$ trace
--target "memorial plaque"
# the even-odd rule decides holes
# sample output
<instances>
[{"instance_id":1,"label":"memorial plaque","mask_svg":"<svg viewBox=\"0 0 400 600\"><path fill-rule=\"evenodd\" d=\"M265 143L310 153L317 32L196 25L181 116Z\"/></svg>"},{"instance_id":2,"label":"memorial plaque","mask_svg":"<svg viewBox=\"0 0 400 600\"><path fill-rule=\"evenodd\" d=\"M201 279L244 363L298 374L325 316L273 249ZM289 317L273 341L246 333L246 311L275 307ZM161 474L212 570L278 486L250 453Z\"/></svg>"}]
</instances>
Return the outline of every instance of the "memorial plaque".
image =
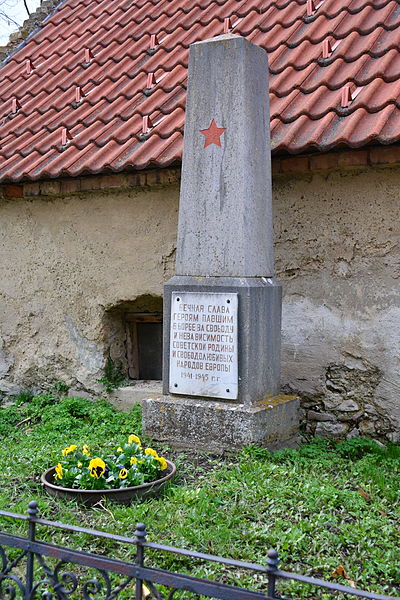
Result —
<instances>
[{"instance_id":1,"label":"memorial plaque","mask_svg":"<svg viewBox=\"0 0 400 600\"><path fill-rule=\"evenodd\" d=\"M170 358L169 391L176 394L231 399L238 399L238 350L237 345L238 317L238 295L234 293L214 293L172 292L170 336Z\"/></svg>"}]
</instances>

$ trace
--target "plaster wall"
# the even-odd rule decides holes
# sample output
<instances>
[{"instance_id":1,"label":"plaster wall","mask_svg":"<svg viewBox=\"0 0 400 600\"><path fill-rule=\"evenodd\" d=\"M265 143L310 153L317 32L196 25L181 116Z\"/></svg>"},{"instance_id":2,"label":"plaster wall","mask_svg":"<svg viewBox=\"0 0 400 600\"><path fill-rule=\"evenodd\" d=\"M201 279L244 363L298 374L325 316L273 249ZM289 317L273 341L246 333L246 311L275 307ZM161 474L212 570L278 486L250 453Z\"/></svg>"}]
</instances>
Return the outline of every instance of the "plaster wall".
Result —
<instances>
[{"instance_id":1,"label":"plaster wall","mask_svg":"<svg viewBox=\"0 0 400 600\"><path fill-rule=\"evenodd\" d=\"M124 191L100 192L62 197L0 200L0 390L14 392L23 389L38 389L52 382L63 381L77 389L100 390L95 380L102 376L110 345L116 359L123 355L118 343L118 322L112 308L129 308L129 302L141 296L160 297L164 280L173 275L177 214L178 186L145 189L139 188Z\"/></svg>"},{"instance_id":2,"label":"plaster wall","mask_svg":"<svg viewBox=\"0 0 400 600\"><path fill-rule=\"evenodd\" d=\"M276 259L277 277L284 289L282 343L282 383L285 389L300 392L308 430L327 437L369 435L396 440L400 439L400 194L400 169L369 169L357 172L339 171L276 178L274 190Z\"/></svg>"},{"instance_id":3,"label":"plaster wall","mask_svg":"<svg viewBox=\"0 0 400 600\"><path fill-rule=\"evenodd\" d=\"M275 240L277 278L283 285L284 293L282 335L282 385L284 391L300 393L308 431L327 436L370 435L394 440L400 437L400 293L399 208L400 168L359 170L275 176L274 186ZM110 346L116 358L123 357L123 344L117 344L118 330L103 316L114 307L122 307L141 296L152 298L162 296L162 284L173 275L176 238L179 190L177 184L46 198L0 200L0 391L9 392L42 387L51 382L62 380L78 389L96 390L96 378L100 378Z\"/></svg>"}]
</instances>

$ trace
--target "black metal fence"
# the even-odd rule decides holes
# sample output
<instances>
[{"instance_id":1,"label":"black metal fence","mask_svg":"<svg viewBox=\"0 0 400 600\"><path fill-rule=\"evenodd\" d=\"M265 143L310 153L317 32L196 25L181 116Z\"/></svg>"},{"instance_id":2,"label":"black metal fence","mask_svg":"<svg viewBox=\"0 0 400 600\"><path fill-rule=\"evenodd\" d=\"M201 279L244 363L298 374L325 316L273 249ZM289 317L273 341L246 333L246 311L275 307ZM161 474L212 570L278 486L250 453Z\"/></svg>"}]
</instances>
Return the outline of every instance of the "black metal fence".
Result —
<instances>
[{"instance_id":1,"label":"black metal fence","mask_svg":"<svg viewBox=\"0 0 400 600\"><path fill-rule=\"evenodd\" d=\"M137 525L134 538L116 535L90 529L67 525L38 518L37 502L31 501L26 515L0 511L0 516L27 522L27 538L0 531L0 600L13 600L19 598L26 600L37 599L48 600L77 598L111 600L115 598L131 598L134 593L137 600L154 598L158 600L171 600L178 589L195 595L226 600L253 600L282 598L277 591L277 580L293 580L338 593L376 600L387 600L388 596L378 595L338 584L296 574L278 569L278 552L269 549L265 566L215 556L154 543L146 542L146 527L141 522ZM145 566L145 549L170 553L196 559L223 564L241 571L257 573L265 576L265 592L257 591L176 572ZM134 563L92 553L61 546L37 539L36 532L37 525L103 538L126 545L136 545L136 557ZM84 567L96 572L96 576L84 577ZM68 565L78 566L73 572Z\"/></svg>"}]
</instances>

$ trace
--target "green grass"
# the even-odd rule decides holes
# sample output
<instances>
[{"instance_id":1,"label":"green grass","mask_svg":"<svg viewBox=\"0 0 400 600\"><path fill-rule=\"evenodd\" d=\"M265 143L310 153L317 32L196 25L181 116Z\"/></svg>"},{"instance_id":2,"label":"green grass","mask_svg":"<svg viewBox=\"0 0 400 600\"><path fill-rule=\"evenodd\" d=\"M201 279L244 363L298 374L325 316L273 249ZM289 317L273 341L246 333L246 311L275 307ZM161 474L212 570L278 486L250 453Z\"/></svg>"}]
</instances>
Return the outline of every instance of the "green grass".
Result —
<instances>
[{"instance_id":1,"label":"green grass","mask_svg":"<svg viewBox=\"0 0 400 600\"><path fill-rule=\"evenodd\" d=\"M124 441L130 433L141 433L140 408L128 414L115 412L105 401L93 402L48 394L35 397L29 401L24 396L13 406L0 409L0 509L25 513L29 500L37 499L42 517L123 535L133 535L136 522L143 521L147 526L149 540L252 562L265 563L268 548L274 547L279 551L281 568L331 580L333 570L341 563L351 580L359 587L382 594L399 595L400 566L399 545L400 504L399 499L400 445L382 448L371 440L355 439L335 445L322 440L315 440L296 451L288 450L271 454L259 447L248 447L235 454L219 457L194 452L178 453L154 444L157 450L176 462L179 474L175 482L160 498L134 503L129 507L105 503L105 510L100 508L85 509L75 502L51 499L40 486L40 474L58 461L60 450L68 445L88 443L92 447ZM149 552L149 563L265 590L265 582L258 576L251 581L244 573L231 570L227 575L220 565L197 563L167 554L161 557ZM78 534L68 539L65 533L41 530L41 538L126 559L135 555L134 547L118 548L115 544ZM280 586L281 593L298 598L326 598L324 592L292 582ZM2 519L0 529L22 534L26 524ZM338 582L346 584L346 580L339 577Z\"/></svg>"}]
</instances>

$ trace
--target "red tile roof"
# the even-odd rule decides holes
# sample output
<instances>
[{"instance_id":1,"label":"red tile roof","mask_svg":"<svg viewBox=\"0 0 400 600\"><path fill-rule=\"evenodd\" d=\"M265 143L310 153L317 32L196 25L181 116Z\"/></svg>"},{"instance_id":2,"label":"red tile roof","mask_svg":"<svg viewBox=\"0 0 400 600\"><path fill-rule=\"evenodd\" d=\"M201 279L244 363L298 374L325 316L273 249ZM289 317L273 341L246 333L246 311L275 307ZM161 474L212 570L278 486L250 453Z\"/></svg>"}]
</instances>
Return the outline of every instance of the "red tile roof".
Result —
<instances>
[{"instance_id":1,"label":"red tile roof","mask_svg":"<svg viewBox=\"0 0 400 600\"><path fill-rule=\"evenodd\" d=\"M390 144L400 139L400 56L399 52L400 5L398 0L274 0L66 0L44 25L0 70L0 181L14 181L166 166L181 161L188 51L190 43L218 35L228 28L265 48L269 55L270 73L272 149L274 153L299 153L328 150L339 146L356 147L372 143Z\"/></svg>"}]
</instances>

